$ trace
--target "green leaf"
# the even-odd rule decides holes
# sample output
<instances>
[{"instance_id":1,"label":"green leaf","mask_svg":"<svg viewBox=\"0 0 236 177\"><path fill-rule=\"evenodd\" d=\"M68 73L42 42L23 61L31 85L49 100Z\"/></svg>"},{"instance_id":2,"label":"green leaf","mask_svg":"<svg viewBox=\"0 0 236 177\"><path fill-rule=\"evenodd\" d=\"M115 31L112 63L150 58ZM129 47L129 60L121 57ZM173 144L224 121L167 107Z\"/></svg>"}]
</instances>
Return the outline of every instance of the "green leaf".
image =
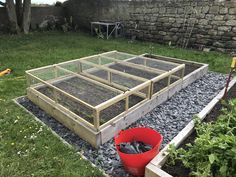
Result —
<instances>
[{"instance_id":1,"label":"green leaf","mask_svg":"<svg viewBox=\"0 0 236 177\"><path fill-rule=\"evenodd\" d=\"M210 164L213 164L216 159L216 158L215 154L210 154L209 157Z\"/></svg>"},{"instance_id":2,"label":"green leaf","mask_svg":"<svg viewBox=\"0 0 236 177\"><path fill-rule=\"evenodd\" d=\"M224 164L222 167L221 165L220 172L220 173L222 176L226 176L227 168L226 164L225 166Z\"/></svg>"}]
</instances>

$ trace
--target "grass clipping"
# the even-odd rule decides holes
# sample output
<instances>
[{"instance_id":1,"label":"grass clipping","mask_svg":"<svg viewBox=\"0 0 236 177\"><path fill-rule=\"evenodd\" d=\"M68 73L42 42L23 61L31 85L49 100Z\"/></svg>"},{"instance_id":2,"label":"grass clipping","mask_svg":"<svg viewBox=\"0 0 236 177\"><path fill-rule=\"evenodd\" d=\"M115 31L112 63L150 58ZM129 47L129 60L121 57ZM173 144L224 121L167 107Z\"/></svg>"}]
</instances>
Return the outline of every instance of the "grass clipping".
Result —
<instances>
[{"instance_id":1,"label":"grass clipping","mask_svg":"<svg viewBox=\"0 0 236 177\"><path fill-rule=\"evenodd\" d=\"M201 123L197 119L196 124L196 130L197 136L193 144L187 144L185 148L181 148L176 150L174 146L169 147L170 157L170 163L175 164L176 160L180 160L187 169L188 167L191 171L191 176L202 177L212 177L210 176L219 177L236 177L236 99L230 101L226 104L222 115L218 117L217 121L213 123Z\"/></svg>"}]
</instances>

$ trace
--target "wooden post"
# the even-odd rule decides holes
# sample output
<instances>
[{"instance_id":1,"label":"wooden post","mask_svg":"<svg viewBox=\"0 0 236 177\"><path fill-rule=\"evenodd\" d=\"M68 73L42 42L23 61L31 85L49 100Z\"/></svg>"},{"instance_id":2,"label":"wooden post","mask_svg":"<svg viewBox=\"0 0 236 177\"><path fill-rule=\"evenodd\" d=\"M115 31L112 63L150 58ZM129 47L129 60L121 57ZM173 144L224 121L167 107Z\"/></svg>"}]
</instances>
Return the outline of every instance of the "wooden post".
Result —
<instances>
[{"instance_id":1,"label":"wooden post","mask_svg":"<svg viewBox=\"0 0 236 177\"><path fill-rule=\"evenodd\" d=\"M153 82L151 82L151 83L148 87L148 89L147 98L151 99L153 93L152 89L153 91Z\"/></svg>"},{"instance_id":2,"label":"wooden post","mask_svg":"<svg viewBox=\"0 0 236 177\"><path fill-rule=\"evenodd\" d=\"M58 70L56 66L54 66L54 70L55 78L59 77L58 76Z\"/></svg>"},{"instance_id":3,"label":"wooden post","mask_svg":"<svg viewBox=\"0 0 236 177\"><path fill-rule=\"evenodd\" d=\"M95 109L94 110L94 121L93 119L95 129L98 130L99 130L100 124L100 111L99 111Z\"/></svg>"},{"instance_id":4,"label":"wooden post","mask_svg":"<svg viewBox=\"0 0 236 177\"><path fill-rule=\"evenodd\" d=\"M99 55L98 61L99 63L97 64L101 65L101 57Z\"/></svg>"},{"instance_id":5,"label":"wooden post","mask_svg":"<svg viewBox=\"0 0 236 177\"><path fill-rule=\"evenodd\" d=\"M145 57L144 62L144 66L147 66L147 59Z\"/></svg>"},{"instance_id":6,"label":"wooden post","mask_svg":"<svg viewBox=\"0 0 236 177\"><path fill-rule=\"evenodd\" d=\"M78 73L81 73L82 71L82 66L81 62L78 62Z\"/></svg>"},{"instance_id":7,"label":"wooden post","mask_svg":"<svg viewBox=\"0 0 236 177\"><path fill-rule=\"evenodd\" d=\"M151 87L150 90L150 99L154 93L154 82L152 80L150 87Z\"/></svg>"},{"instance_id":8,"label":"wooden post","mask_svg":"<svg viewBox=\"0 0 236 177\"><path fill-rule=\"evenodd\" d=\"M182 70L182 80L184 78L185 72L185 66Z\"/></svg>"},{"instance_id":9,"label":"wooden post","mask_svg":"<svg viewBox=\"0 0 236 177\"><path fill-rule=\"evenodd\" d=\"M53 91L53 95L55 103L58 104L58 96L57 91L53 88L52 87Z\"/></svg>"},{"instance_id":10,"label":"wooden post","mask_svg":"<svg viewBox=\"0 0 236 177\"><path fill-rule=\"evenodd\" d=\"M31 80L30 76L26 73L26 74L27 87L30 87L31 85Z\"/></svg>"},{"instance_id":11,"label":"wooden post","mask_svg":"<svg viewBox=\"0 0 236 177\"><path fill-rule=\"evenodd\" d=\"M111 76L111 72L109 71L107 71L108 75L108 81L111 85L112 80Z\"/></svg>"},{"instance_id":12,"label":"wooden post","mask_svg":"<svg viewBox=\"0 0 236 177\"><path fill-rule=\"evenodd\" d=\"M168 80L167 87L169 87L171 81L171 77L172 75L171 73L168 77Z\"/></svg>"},{"instance_id":13,"label":"wooden post","mask_svg":"<svg viewBox=\"0 0 236 177\"><path fill-rule=\"evenodd\" d=\"M128 111L129 107L129 97L128 95L125 99L125 111Z\"/></svg>"}]
</instances>

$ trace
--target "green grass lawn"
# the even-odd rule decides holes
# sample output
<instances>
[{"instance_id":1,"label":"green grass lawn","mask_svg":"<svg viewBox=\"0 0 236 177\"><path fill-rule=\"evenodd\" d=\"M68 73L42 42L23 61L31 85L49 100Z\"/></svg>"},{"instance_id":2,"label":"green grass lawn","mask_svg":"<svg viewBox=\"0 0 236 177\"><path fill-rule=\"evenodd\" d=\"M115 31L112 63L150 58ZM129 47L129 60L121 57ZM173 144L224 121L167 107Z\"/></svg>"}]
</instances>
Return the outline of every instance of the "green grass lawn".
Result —
<instances>
[{"instance_id":1,"label":"green grass lawn","mask_svg":"<svg viewBox=\"0 0 236 177\"><path fill-rule=\"evenodd\" d=\"M26 82L24 74L25 70L69 60L112 50L117 50L135 54L140 54L150 52L150 45L154 54L163 55L202 62L210 64L210 70L226 73L230 65L230 57L223 54L212 52L206 53L198 51L186 50L144 42L139 42L129 43L128 40L121 39L115 40L104 40L93 37L83 33L71 33L47 32L45 33L35 33L24 36L10 36L8 35L0 36L0 69L11 68L14 72L10 75L0 78L0 172L0 177L21 177L36 176L40 177L47 176L53 176L57 177L62 176L86 176L90 177L95 176L103 176L98 170L93 168L88 162L82 159L74 150L67 147L46 128L42 126L20 108L13 103L12 99L26 94Z\"/></svg>"}]
</instances>

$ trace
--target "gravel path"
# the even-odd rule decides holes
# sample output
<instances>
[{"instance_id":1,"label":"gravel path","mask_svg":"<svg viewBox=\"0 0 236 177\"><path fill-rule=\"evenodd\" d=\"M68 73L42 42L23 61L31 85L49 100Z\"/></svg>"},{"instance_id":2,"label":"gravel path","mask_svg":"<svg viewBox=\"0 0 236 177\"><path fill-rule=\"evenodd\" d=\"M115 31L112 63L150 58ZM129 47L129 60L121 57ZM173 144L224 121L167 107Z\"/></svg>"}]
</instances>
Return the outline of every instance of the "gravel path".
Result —
<instances>
[{"instance_id":1,"label":"gravel path","mask_svg":"<svg viewBox=\"0 0 236 177\"><path fill-rule=\"evenodd\" d=\"M176 94L170 99L164 103L158 106L148 113L142 118L129 127L136 127L143 126L152 128L158 131L163 135L164 139L162 146L162 148L185 127L188 122L192 119L193 115L199 113L223 88L225 84L226 76L222 74L210 72L186 88L182 90ZM130 176L123 169L116 152L114 145L114 141L111 140L103 145L97 150L93 148L87 143L81 139L76 135L55 120L40 109L26 98L21 98L18 102L25 107L41 120L54 130L58 134L69 143L76 147L76 149L80 152L92 162L108 174L115 177L126 176Z\"/></svg>"}]
</instances>

